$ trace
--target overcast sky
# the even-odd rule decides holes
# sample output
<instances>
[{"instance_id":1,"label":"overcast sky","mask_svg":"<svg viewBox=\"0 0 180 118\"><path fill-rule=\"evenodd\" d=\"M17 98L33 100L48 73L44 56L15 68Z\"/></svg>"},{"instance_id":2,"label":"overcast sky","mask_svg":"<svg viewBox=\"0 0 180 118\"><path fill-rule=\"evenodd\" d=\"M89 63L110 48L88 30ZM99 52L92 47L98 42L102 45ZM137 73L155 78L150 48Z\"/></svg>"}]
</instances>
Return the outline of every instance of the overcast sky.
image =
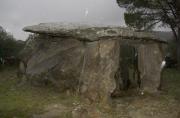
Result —
<instances>
[{"instance_id":1,"label":"overcast sky","mask_svg":"<svg viewBox=\"0 0 180 118\"><path fill-rule=\"evenodd\" d=\"M31 25L38 24L44 22L86 22L94 24L103 24L112 25L125 26L123 15L124 10L120 8L119 7L116 2L116 0L0 0L0 25L4 27L7 31L13 33L14 37L18 39L25 40L28 34L22 31L22 28L26 26ZM88 10L88 15L86 16L87 12Z\"/></svg>"}]
</instances>

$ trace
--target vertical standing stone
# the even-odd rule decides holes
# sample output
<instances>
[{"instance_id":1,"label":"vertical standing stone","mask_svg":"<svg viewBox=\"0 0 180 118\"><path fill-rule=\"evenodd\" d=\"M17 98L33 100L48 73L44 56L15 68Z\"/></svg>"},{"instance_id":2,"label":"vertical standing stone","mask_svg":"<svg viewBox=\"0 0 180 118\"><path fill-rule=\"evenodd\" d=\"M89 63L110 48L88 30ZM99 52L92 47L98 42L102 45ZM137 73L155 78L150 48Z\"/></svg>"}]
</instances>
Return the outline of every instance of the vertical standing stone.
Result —
<instances>
[{"instance_id":1,"label":"vertical standing stone","mask_svg":"<svg viewBox=\"0 0 180 118\"><path fill-rule=\"evenodd\" d=\"M86 54L85 58L86 61L83 75L82 76L83 86L82 84L81 91L82 95L90 101L91 103L96 102L107 102L107 101L109 98L111 93L115 88L115 82L114 75L117 70L119 61L119 45L118 40L101 40L101 41L90 43L87 44L86 50L85 54Z\"/></svg>"},{"instance_id":2,"label":"vertical standing stone","mask_svg":"<svg viewBox=\"0 0 180 118\"><path fill-rule=\"evenodd\" d=\"M158 88L160 83L161 67L162 55L160 50L158 44L148 44L146 45L140 45L138 49L138 58L139 68L141 79L141 88L145 91L152 93L152 92L156 92Z\"/></svg>"}]
</instances>

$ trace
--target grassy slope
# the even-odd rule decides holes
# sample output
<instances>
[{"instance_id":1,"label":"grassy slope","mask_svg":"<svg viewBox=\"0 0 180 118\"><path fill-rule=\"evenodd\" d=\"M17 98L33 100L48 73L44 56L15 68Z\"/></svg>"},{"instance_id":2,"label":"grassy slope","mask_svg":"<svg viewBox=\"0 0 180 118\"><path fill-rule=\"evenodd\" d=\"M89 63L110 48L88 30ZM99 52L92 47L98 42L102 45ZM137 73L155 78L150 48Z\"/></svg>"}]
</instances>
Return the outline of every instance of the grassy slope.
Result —
<instances>
[{"instance_id":1,"label":"grassy slope","mask_svg":"<svg viewBox=\"0 0 180 118\"><path fill-rule=\"evenodd\" d=\"M33 87L27 84L26 84L22 86L18 86L19 81L16 77L16 70L13 68L8 68L3 71L0 72L0 118L14 118L12 117L21 118L27 118L31 117L32 114L41 113L44 108L44 106L46 106L50 104L54 104L58 103L62 104L66 106L72 106L73 102L77 101L80 99L77 97L68 97L65 95L61 94L56 91L51 87ZM174 97L178 100L180 100L180 74L177 70L173 70L167 69L164 74L165 84L165 90L168 95Z\"/></svg>"}]
</instances>

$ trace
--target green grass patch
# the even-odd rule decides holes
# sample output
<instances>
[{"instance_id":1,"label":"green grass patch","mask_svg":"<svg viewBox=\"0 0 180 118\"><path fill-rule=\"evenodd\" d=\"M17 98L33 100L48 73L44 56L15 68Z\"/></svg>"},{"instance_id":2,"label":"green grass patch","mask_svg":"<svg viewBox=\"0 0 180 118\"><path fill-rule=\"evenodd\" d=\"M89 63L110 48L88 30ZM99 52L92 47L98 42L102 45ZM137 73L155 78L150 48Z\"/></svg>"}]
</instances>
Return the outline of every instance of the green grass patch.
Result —
<instances>
[{"instance_id":1,"label":"green grass patch","mask_svg":"<svg viewBox=\"0 0 180 118\"><path fill-rule=\"evenodd\" d=\"M168 94L169 95L174 97L178 100L180 101L180 71L175 69L166 69L163 74L163 78L164 84L163 82L163 87Z\"/></svg>"},{"instance_id":2,"label":"green grass patch","mask_svg":"<svg viewBox=\"0 0 180 118\"><path fill-rule=\"evenodd\" d=\"M0 118L14 118L12 117L21 118L28 118L32 117L33 114L38 114L42 112L43 112L44 107L50 104L57 104L59 103L68 106L72 106L73 102L78 101L79 99L79 97L75 96L71 97L67 97L67 95L62 93L60 93L50 86L39 87L35 87L31 86L28 82L26 84L19 86L19 81L20 79L16 77L16 70L13 68L6 68L0 72Z\"/></svg>"}]
</instances>

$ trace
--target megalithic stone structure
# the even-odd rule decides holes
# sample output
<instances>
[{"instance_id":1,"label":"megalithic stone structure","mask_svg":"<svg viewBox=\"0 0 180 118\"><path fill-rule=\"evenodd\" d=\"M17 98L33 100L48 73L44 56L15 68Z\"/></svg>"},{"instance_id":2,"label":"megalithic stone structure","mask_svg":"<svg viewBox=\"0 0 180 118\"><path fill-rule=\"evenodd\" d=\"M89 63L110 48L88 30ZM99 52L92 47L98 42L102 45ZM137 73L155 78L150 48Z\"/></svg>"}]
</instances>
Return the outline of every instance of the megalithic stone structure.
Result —
<instances>
[{"instance_id":1,"label":"megalithic stone structure","mask_svg":"<svg viewBox=\"0 0 180 118\"><path fill-rule=\"evenodd\" d=\"M129 29L119 27L90 25L67 23L42 23L38 25L25 27L23 30L29 32L37 34L34 40L29 42L33 42L31 47L28 51L28 43L25 49L24 53L28 53L28 56L26 72L27 77L31 78L35 78L38 80L45 79L51 81L55 85L62 91L69 90L73 92L77 92L80 94L91 103L98 102L107 102L110 97L110 95L116 87L116 83L114 77L116 72L122 70L119 70L120 51L120 44L126 44L131 45L138 48L139 54L139 69L141 74L142 88L148 91L152 92L157 90L158 85L160 82L160 66L162 58L162 53L159 46L167 43L152 33L144 32L136 32Z\"/></svg>"}]
</instances>

